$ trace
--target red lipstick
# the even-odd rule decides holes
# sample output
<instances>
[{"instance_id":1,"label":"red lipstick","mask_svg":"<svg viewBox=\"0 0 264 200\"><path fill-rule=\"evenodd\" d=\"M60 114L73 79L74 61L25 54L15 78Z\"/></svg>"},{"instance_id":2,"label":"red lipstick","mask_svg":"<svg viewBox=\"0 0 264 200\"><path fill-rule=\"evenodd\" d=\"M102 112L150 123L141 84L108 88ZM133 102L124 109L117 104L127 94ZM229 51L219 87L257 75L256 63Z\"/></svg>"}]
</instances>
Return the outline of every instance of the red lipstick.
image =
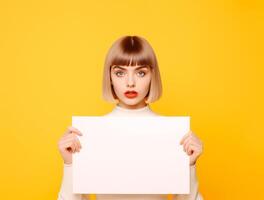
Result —
<instances>
[{"instance_id":1,"label":"red lipstick","mask_svg":"<svg viewBox=\"0 0 264 200\"><path fill-rule=\"evenodd\" d=\"M127 91L123 94L128 98L133 98L137 97L138 93L136 91L132 90L133 91Z\"/></svg>"}]
</instances>

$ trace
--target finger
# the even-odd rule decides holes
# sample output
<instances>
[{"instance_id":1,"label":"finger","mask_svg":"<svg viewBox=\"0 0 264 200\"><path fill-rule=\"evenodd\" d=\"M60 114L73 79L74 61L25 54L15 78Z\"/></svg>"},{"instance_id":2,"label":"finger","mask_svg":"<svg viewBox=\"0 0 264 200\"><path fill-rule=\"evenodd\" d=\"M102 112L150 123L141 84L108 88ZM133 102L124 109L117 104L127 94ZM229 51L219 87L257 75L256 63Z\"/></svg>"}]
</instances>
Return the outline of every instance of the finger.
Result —
<instances>
[{"instance_id":1,"label":"finger","mask_svg":"<svg viewBox=\"0 0 264 200\"><path fill-rule=\"evenodd\" d=\"M74 145L75 149L73 149L73 153L77 151L80 151L81 147L80 141L79 140L77 136L73 134L74 135L69 135L69 137L64 139L62 142L60 142L61 145L70 143L74 143Z\"/></svg>"},{"instance_id":2,"label":"finger","mask_svg":"<svg viewBox=\"0 0 264 200\"><path fill-rule=\"evenodd\" d=\"M78 138L76 136L75 141L76 147L76 151L78 151L79 153L80 149L80 143Z\"/></svg>"},{"instance_id":3,"label":"finger","mask_svg":"<svg viewBox=\"0 0 264 200\"><path fill-rule=\"evenodd\" d=\"M68 140L74 137L74 134L70 133L72 134L66 134L65 132L65 134L61 139L60 141L63 142Z\"/></svg>"},{"instance_id":4,"label":"finger","mask_svg":"<svg viewBox=\"0 0 264 200\"><path fill-rule=\"evenodd\" d=\"M196 146L200 146L198 147L202 146L201 143L194 138L192 137L191 137L187 139L183 145L187 146L191 144L192 144Z\"/></svg>"},{"instance_id":5,"label":"finger","mask_svg":"<svg viewBox=\"0 0 264 200\"><path fill-rule=\"evenodd\" d=\"M194 156L198 155L200 151L198 150L200 149L197 145L191 144L190 144L187 149L188 156L189 155L193 155Z\"/></svg>"},{"instance_id":6,"label":"finger","mask_svg":"<svg viewBox=\"0 0 264 200\"><path fill-rule=\"evenodd\" d=\"M78 145L78 149L81 149L82 147L80 142L78 138L76 140Z\"/></svg>"},{"instance_id":7,"label":"finger","mask_svg":"<svg viewBox=\"0 0 264 200\"><path fill-rule=\"evenodd\" d=\"M186 149L186 147L190 144L200 145L200 142L195 138L191 135L191 136L186 139L183 144L184 148Z\"/></svg>"},{"instance_id":8,"label":"finger","mask_svg":"<svg viewBox=\"0 0 264 200\"><path fill-rule=\"evenodd\" d=\"M191 144L193 143L193 138L190 137L186 139L183 144L183 149L184 147L185 151L187 151L187 147Z\"/></svg>"},{"instance_id":9,"label":"finger","mask_svg":"<svg viewBox=\"0 0 264 200\"><path fill-rule=\"evenodd\" d=\"M78 145L76 141L74 139L73 143L74 145L74 149L73 153L77 152L78 150Z\"/></svg>"},{"instance_id":10,"label":"finger","mask_svg":"<svg viewBox=\"0 0 264 200\"><path fill-rule=\"evenodd\" d=\"M190 144L187 148L187 154L190 155L195 154L197 152L198 148L198 147L192 144Z\"/></svg>"},{"instance_id":11,"label":"finger","mask_svg":"<svg viewBox=\"0 0 264 200\"><path fill-rule=\"evenodd\" d=\"M198 136L192 132L191 136L195 139L196 143L200 143L198 144L202 145L202 142Z\"/></svg>"},{"instance_id":12,"label":"finger","mask_svg":"<svg viewBox=\"0 0 264 200\"><path fill-rule=\"evenodd\" d=\"M69 129L73 132L78 133L78 135L82 135L81 131L76 128L72 126L70 126Z\"/></svg>"},{"instance_id":13,"label":"finger","mask_svg":"<svg viewBox=\"0 0 264 200\"><path fill-rule=\"evenodd\" d=\"M202 150L201 152L201 147L199 146L194 144L190 144L187 149L187 153L192 154L195 156L196 155L197 155L201 154Z\"/></svg>"},{"instance_id":14,"label":"finger","mask_svg":"<svg viewBox=\"0 0 264 200\"><path fill-rule=\"evenodd\" d=\"M183 144L185 139L189 137L190 136L190 132L188 132L188 133L184 135L180 142L180 144Z\"/></svg>"},{"instance_id":15,"label":"finger","mask_svg":"<svg viewBox=\"0 0 264 200\"><path fill-rule=\"evenodd\" d=\"M77 134L73 133L69 134L66 134L65 137L64 135L60 142L61 143L63 143L75 140L75 138L78 138Z\"/></svg>"},{"instance_id":16,"label":"finger","mask_svg":"<svg viewBox=\"0 0 264 200\"><path fill-rule=\"evenodd\" d=\"M74 142L73 140L74 146L75 148L73 153L77 152L78 150L78 145L75 139Z\"/></svg>"},{"instance_id":17,"label":"finger","mask_svg":"<svg viewBox=\"0 0 264 200\"><path fill-rule=\"evenodd\" d=\"M199 139L193 132L191 135L195 140L199 141Z\"/></svg>"},{"instance_id":18,"label":"finger","mask_svg":"<svg viewBox=\"0 0 264 200\"><path fill-rule=\"evenodd\" d=\"M64 143L69 142L74 140L76 140L74 139L78 137L74 134L70 134L66 136L62 139L61 143Z\"/></svg>"},{"instance_id":19,"label":"finger","mask_svg":"<svg viewBox=\"0 0 264 200\"><path fill-rule=\"evenodd\" d=\"M68 142L62 145L63 149L64 149L72 153L74 152L75 147L73 142L71 141Z\"/></svg>"},{"instance_id":20,"label":"finger","mask_svg":"<svg viewBox=\"0 0 264 200\"><path fill-rule=\"evenodd\" d=\"M75 153L76 150L76 146L75 141L72 141L72 146L71 144L72 148L72 153Z\"/></svg>"},{"instance_id":21,"label":"finger","mask_svg":"<svg viewBox=\"0 0 264 200\"><path fill-rule=\"evenodd\" d=\"M67 134L74 133L75 133L81 136L83 135L77 128L70 126L69 126L66 132Z\"/></svg>"}]
</instances>

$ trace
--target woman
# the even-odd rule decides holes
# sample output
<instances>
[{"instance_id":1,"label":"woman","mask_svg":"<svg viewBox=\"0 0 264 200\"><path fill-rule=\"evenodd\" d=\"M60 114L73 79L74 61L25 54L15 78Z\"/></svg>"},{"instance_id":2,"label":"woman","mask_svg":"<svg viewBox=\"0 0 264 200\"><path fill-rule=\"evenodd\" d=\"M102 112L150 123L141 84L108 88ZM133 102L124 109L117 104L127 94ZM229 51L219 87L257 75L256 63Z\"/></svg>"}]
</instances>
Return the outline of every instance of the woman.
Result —
<instances>
[{"instance_id":1,"label":"woman","mask_svg":"<svg viewBox=\"0 0 264 200\"><path fill-rule=\"evenodd\" d=\"M148 104L160 99L162 92L162 87L159 69L155 54L151 46L144 38L137 36L124 36L115 41L108 53L105 60L103 82L103 96L105 100L116 103L116 107L104 117L121 116L160 116L151 110ZM157 194L109 194L100 194L96 195L96 200L116 199L125 200L129 199L138 200L163 200L167 199L184 200L199 200L203 199L198 190L198 182L196 174L196 163L198 158L202 152L202 143L198 137L190 130L182 139L180 144L183 145L183 149L190 157L190 166L191 188L190 194L165 195ZM61 138L58 143L58 147L61 155L64 161L64 172L63 179L60 191L58 195L58 199L77 200L89 199L89 195L72 193L72 170L71 166L72 162L72 154L80 151L81 145L77 137L83 134L77 129L73 127L69 127L66 132Z\"/></svg>"}]
</instances>

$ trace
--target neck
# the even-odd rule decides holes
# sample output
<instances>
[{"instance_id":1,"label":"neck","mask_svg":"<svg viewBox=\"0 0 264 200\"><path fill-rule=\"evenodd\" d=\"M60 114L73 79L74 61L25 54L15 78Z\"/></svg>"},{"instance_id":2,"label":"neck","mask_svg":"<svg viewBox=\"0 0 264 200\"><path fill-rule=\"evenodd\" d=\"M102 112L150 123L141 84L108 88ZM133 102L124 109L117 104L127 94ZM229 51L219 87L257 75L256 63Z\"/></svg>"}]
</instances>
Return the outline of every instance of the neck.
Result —
<instances>
[{"instance_id":1,"label":"neck","mask_svg":"<svg viewBox=\"0 0 264 200\"><path fill-rule=\"evenodd\" d=\"M137 104L133 105L128 105L120 101L117 105L118 106L122 108L129 109L138 109L146 107L148 104L144 101L141 102Z\"/></svg>"}]
</instances>

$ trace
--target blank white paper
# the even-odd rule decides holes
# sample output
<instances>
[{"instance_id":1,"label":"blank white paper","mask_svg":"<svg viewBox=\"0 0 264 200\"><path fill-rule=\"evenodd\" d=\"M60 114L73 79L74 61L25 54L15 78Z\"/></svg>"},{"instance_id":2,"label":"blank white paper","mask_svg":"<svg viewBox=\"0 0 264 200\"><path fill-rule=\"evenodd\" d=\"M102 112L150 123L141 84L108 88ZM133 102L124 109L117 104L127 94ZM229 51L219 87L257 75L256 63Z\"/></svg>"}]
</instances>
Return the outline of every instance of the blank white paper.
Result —
<instances>
[{"instance_id":1,"label":"blank white paper","mask_svg":"<svg viewBox=\"0 0 264 200\"><path fill-rule=\"evenodd\" d=\"M190 174L189 157L183 149L183 146L179 144L182 138L190 129L190 116L151 116L121 117L117 116L113 117L95 116L72 116L72 126L83 132L83 136L78 136L83 149L78 152L73 154L73 193L90 194L190 194Z\"/></svg>"}]
</instances>

